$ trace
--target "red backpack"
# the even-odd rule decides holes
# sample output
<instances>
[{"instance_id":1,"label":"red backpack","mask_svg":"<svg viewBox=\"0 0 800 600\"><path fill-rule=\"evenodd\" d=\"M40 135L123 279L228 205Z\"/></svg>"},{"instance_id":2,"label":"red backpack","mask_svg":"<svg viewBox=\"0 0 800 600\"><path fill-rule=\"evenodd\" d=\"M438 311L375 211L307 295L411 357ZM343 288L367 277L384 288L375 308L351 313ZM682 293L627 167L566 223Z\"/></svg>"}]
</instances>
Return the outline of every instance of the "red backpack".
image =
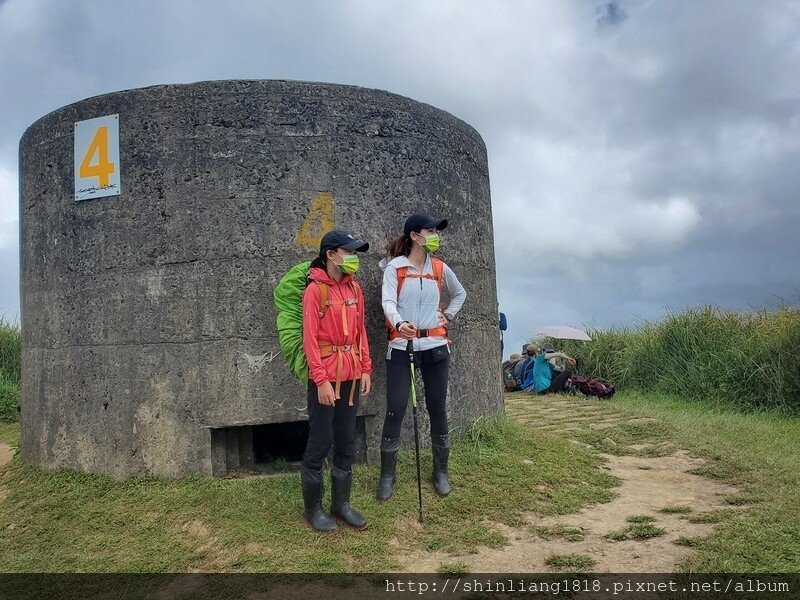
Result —
<instances>
[{"instance_id":1,"label":"red backpack","mask_svg":"<svg viewBox=\"0 0 800 600\"><path fill-rule=\"evenodd\" d=\"M595 396L601 399L611 398L615 392L614 386L608 383L593 379L587 378L577 375L572 375L569 380L571 386L588 396Z\"/></svg>"}]
</instances>

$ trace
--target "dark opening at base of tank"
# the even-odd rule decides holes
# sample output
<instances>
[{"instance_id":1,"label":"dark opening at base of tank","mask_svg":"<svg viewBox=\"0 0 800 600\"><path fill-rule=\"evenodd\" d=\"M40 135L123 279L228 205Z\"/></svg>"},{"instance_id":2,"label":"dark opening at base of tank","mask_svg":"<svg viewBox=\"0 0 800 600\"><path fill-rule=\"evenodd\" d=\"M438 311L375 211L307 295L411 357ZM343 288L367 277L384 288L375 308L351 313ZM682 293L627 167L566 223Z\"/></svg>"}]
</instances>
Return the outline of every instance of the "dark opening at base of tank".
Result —
<instances>
[{"instance_id":1,"label":"dark opening at base of tank","mask_svg":"<svg viewBox=\"0 0 800 600\"><path fill-rule=\"evenodd\" d=\"M303 457L309 434L309 425L308 421L290 422L253 426L253 445L254 461L256 465L266 465L271 463L276 470L286 470L295 465L298 469Z\"/></svg>"},{"instance_id":2,"label":"dark opening at base of tank","mask_svg":"<svg viewBox=\"0 0 800 600\"><path fill-rule=\"evenodd\" d=\"M212 474L216 476L241 476L265 474L275 474L299 471L309 435L309 425L307 420L247 426L216 428L211 430L212 456ZM366 422L371 416L357 416L355 426L354 462L363 464L366 460Z\"/></svg>"}]
</instances>

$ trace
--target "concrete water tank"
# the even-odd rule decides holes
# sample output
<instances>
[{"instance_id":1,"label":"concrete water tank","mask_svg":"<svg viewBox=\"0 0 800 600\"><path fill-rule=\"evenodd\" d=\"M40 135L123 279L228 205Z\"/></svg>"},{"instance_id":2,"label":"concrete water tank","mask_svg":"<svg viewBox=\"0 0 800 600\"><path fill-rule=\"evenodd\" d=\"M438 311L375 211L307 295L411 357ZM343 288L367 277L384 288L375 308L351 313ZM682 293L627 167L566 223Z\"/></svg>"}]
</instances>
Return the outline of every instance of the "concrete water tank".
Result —
<instances>
[{"instance_id":1,"label":"concrete water tank","mask_svg":"<svg viewBox=\"0 0 800 600\"><path fill-rule=\"evenodd\" d=\"M469 298L455 325L449 404L450 430L462 431L481 416L503 411L499 376L500 346L486 146L473 128L443 111L385 91L329 84L257 80L164 85L105 94L65 106L40 119L26 131L20 143L22 376L21 408L22 458L48 468L64 467L123 477L135 475L184 476L195 473L221 475L277 458L295 461L305 442L305 390L289 373L278 347L272 291L287 268L316 254L321 233L336 224L372 243L359 275L367 298L369 338L376 367L374 392L360 405L357 452L361 460L376 457L385 404L386 337L380 305L380 259L386 242L401 231L405 216L419 210L450 218L441 253L467 287ZM93 176L113 154L114 130L93 147L78 139L79 122L108 116L118 128L118 164L104 165L119 180L110 186L99 174L97 190L117 186L117 195L78 200L87 188L76 189L75 173Z\"/></svg>"}]
</instances>

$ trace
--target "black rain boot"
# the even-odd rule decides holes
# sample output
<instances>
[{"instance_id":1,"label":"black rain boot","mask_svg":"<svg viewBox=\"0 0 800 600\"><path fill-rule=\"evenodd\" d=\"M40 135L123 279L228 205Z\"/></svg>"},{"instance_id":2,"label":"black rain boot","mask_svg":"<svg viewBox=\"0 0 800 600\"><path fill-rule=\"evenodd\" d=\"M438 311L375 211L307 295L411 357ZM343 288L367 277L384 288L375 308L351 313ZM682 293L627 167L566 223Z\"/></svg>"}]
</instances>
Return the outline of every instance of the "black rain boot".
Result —
<instances>
[{"instance_id":1,"label":"black rain boot","mask_svg":"<svg viewBox=\"0 0 800 600\"><path fill-rule=\"evenodd\" d=\"M396 473L397 455L400 443L400 439L383 437L381 444L381 473L377 491L377 499L381 501L387 501L392 498L396 479Z\"/></svg>"},{"instance_id":2,"label":"black rain boot","mask_svg":"<svg viewBox=\"0 0 800 600\"><path fill-rule=\"evenodd\" d=\"M366 519L358 512L350 506L350 496L352 485L352 471L345 471L333 466L331 470L332 493L331 510L332 515L341 519L349 526L360 531L366 529L368 525Z\"/></svg>"},{"instance_id":3,"label":"black rain boot","mask_svg":"<svg viewBox=\"0 0 800 600\"><path fill-rule=\"evenodd\" d=\"M314 471L302 466L300 474L302 491L304 504L304 510L303 514L304 520L310 527L319 532L332 532L337 530L336 524L322 508L322 500L324 493L324 467L318 471Z\"/></svg>"},{"instance_id":4,"label":"black rain boot","mask_svg":"<svg viewBox=\"0 0 800 600\"><path fill-rule=\"evenodd\" d=\"M431 434L432 443L433 469L432 479L437 493L441 496L446 496L451 492L451 488L448 471L448 462L450 449L449 438L448 434L436 435Z\"/></svg>"}]
</instances>

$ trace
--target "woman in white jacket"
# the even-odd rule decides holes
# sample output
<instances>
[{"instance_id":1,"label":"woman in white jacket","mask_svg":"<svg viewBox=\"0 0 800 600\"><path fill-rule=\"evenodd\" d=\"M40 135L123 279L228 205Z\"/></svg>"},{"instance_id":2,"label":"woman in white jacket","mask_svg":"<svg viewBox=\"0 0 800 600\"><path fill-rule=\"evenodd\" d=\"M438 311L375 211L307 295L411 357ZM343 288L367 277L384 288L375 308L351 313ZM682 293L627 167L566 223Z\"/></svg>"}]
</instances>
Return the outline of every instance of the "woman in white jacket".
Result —
<instances>
[{"instance_id":1,"label":"woman in white jacket","mask_svg":"<svg viewBox=\"0 0 800 600\"><path fill-rule=\"evenodd\" d=\"M390 339L387 355L387 408L381 444L381 472L377 493L378 500L388 500L392 497L396 478L396 460L400 442L401 425L406 409L411 386L408 341L413 339L414 361L421 372L424 384L426 407L430 418L433 461L433 481L436 491L444 497L451 491L448 472L449 442L446 407L450 352L446 329L464 304L466 292L452 270L441 260L430 255L438 249L440 242L439 232L447 227L447 219L435 219L423 213L415 213L405 221L404 233L387 246L389 258L381 262L383 270L382 303ZM441 291L444 287L451 299L446 307L441 307Z\"/></svg>"}]
</instances>

